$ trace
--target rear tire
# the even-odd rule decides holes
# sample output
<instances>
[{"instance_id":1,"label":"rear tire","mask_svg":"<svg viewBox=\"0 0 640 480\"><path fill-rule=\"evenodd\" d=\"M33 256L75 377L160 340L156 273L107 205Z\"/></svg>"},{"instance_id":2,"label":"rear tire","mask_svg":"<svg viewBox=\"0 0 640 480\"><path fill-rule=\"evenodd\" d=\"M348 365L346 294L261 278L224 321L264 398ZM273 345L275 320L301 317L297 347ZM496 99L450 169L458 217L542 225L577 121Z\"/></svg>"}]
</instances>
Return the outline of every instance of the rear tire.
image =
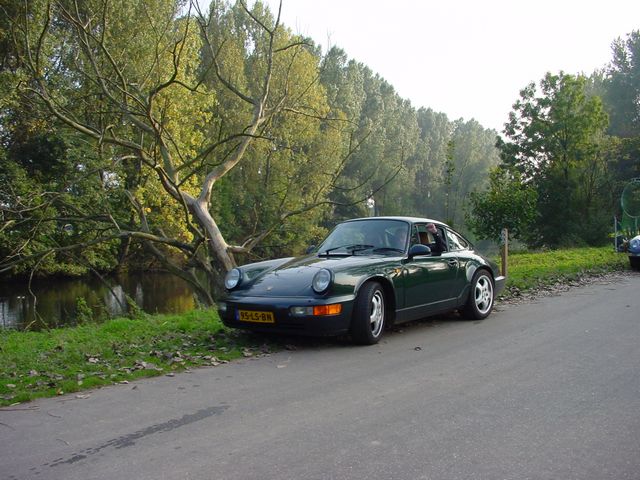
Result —
<instances>
[{"instance_id":1,"label":"rear tire","mask_svg":"<svg viewBox=\"0 0 640 480\"><path fill-rule=\"evenodd\" d=\"M463 310L463 315L467 318L475 320L481 320L487 317L492 311L494 300L494 286L492 276L485 270L478 270L474 275L471 284L471 288L467 302Z\"/></svg>"},{"instance_id":2,"label":"rear tire","mask_svg":"<svg viewBox=\"0 0 640 480\"><path fill-rule=\"evenodd\" d=\"M385 300L384 291L378 282L369 282L362 286L355 302L355 306L351 324L351 335L354 343L362 345L372 345L378 342L382 336L385 325L386 316L385 307Z\"/></svg>"}]
</instances>

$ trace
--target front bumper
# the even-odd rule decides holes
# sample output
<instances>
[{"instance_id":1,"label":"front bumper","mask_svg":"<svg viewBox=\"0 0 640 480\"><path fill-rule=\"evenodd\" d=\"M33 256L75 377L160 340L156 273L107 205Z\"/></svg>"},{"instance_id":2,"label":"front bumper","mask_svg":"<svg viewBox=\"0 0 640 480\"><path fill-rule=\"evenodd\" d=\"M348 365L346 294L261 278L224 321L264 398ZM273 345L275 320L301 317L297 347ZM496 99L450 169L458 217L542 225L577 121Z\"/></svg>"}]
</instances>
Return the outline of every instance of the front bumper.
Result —
<instances>
[{"instance_id":1,"label":"front bumper","mask_svg":"<svg viewBox=\"0 0 640 480\"><path fill-rule=\"evenodd\" d=\"M350 327L353 307L353 298L328 298L321 301L292 297L229 297L222 300L226 305L226 310L217 309L220 317L224 324L229 327L254 331L313 336L333 336L347 333ZM290 308L299 306L306 307L317 305L327 305L341 302L342 308L341 314L317 316L309 315L302 316L292 315ZM239 310L244 310L256 312L272 312L274 323L262 323L240 320Z\"/></svg>"}]
</instances>

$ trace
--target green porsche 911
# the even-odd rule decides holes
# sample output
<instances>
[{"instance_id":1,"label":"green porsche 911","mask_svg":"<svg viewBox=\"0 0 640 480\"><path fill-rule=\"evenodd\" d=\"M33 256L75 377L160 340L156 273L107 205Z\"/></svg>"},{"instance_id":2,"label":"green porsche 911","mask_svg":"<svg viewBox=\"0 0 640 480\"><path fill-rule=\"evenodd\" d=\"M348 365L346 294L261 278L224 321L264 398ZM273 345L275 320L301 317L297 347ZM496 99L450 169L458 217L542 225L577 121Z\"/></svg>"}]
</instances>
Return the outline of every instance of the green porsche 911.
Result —
<instances>
[{"instance_id":1,"label":"green porsche 911","mask_svg":"<svg viewBox=\"0 0 640 480\"><path fill-rule=\"evenodd\" d=\"M230 270L225 279L226 295L218 302L219 315L226 326L256 331L306 335L338 335L348 333L356 344L373 344L378 342L387 326L457 309L468 319L484 319L492 312L495 296L504 288L505 277L500 275L497 265L475 251L471 243L444 223L433 220L409 217L371 217L351 220L338 224L319 247L302 257L277 259L249 264Z\"/></svg>"}]
</instances>

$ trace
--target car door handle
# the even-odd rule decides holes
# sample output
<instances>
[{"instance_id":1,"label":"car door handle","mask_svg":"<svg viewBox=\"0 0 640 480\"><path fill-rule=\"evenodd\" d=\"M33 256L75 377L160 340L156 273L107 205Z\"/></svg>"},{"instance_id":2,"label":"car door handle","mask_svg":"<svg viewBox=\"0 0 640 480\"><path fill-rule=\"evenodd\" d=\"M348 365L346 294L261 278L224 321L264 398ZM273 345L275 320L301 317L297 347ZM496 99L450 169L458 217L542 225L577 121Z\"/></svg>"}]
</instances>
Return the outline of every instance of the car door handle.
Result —
<instances>
[{"instance_id":1,"label":"car door handle","mask_svg":"<svg viewBox=\"0 0 640 480\"><path fill-rule=\"evenodd\" d=\"M458 266L458 261L455 259L451 259L446 262L451 266L454 267Z\"/></svg>"}]
</instances>

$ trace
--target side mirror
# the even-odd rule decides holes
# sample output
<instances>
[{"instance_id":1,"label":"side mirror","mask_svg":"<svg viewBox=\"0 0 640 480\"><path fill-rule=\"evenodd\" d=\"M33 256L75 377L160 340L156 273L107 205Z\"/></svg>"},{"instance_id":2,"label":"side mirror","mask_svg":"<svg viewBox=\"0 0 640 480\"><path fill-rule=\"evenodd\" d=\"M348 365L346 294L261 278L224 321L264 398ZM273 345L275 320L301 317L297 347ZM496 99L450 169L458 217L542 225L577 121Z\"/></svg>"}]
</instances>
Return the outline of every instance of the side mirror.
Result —
<instances>
[{"instance_id":1,"label":"side mirror","mask_svg":"<svg viewBox=\"0 0 640 480\"><path fill-rule=\"evenodd\" d=\"M314 245L312 245L308 247L305 252L307 254L311 254L316 248L316 246Z\"/></svg>"},{"instance_id":2,"label":"side mirror","mask_svg":"<svg viewBox=\"0 0 640 480\"><path fill-rule=\"evenodd\" d=\"M431 255L431 251L430 247L427 246L422 244L414 244L409 250L409 257L410 259L416 256L426 256Z\"/></svg>"}]
</instances>

